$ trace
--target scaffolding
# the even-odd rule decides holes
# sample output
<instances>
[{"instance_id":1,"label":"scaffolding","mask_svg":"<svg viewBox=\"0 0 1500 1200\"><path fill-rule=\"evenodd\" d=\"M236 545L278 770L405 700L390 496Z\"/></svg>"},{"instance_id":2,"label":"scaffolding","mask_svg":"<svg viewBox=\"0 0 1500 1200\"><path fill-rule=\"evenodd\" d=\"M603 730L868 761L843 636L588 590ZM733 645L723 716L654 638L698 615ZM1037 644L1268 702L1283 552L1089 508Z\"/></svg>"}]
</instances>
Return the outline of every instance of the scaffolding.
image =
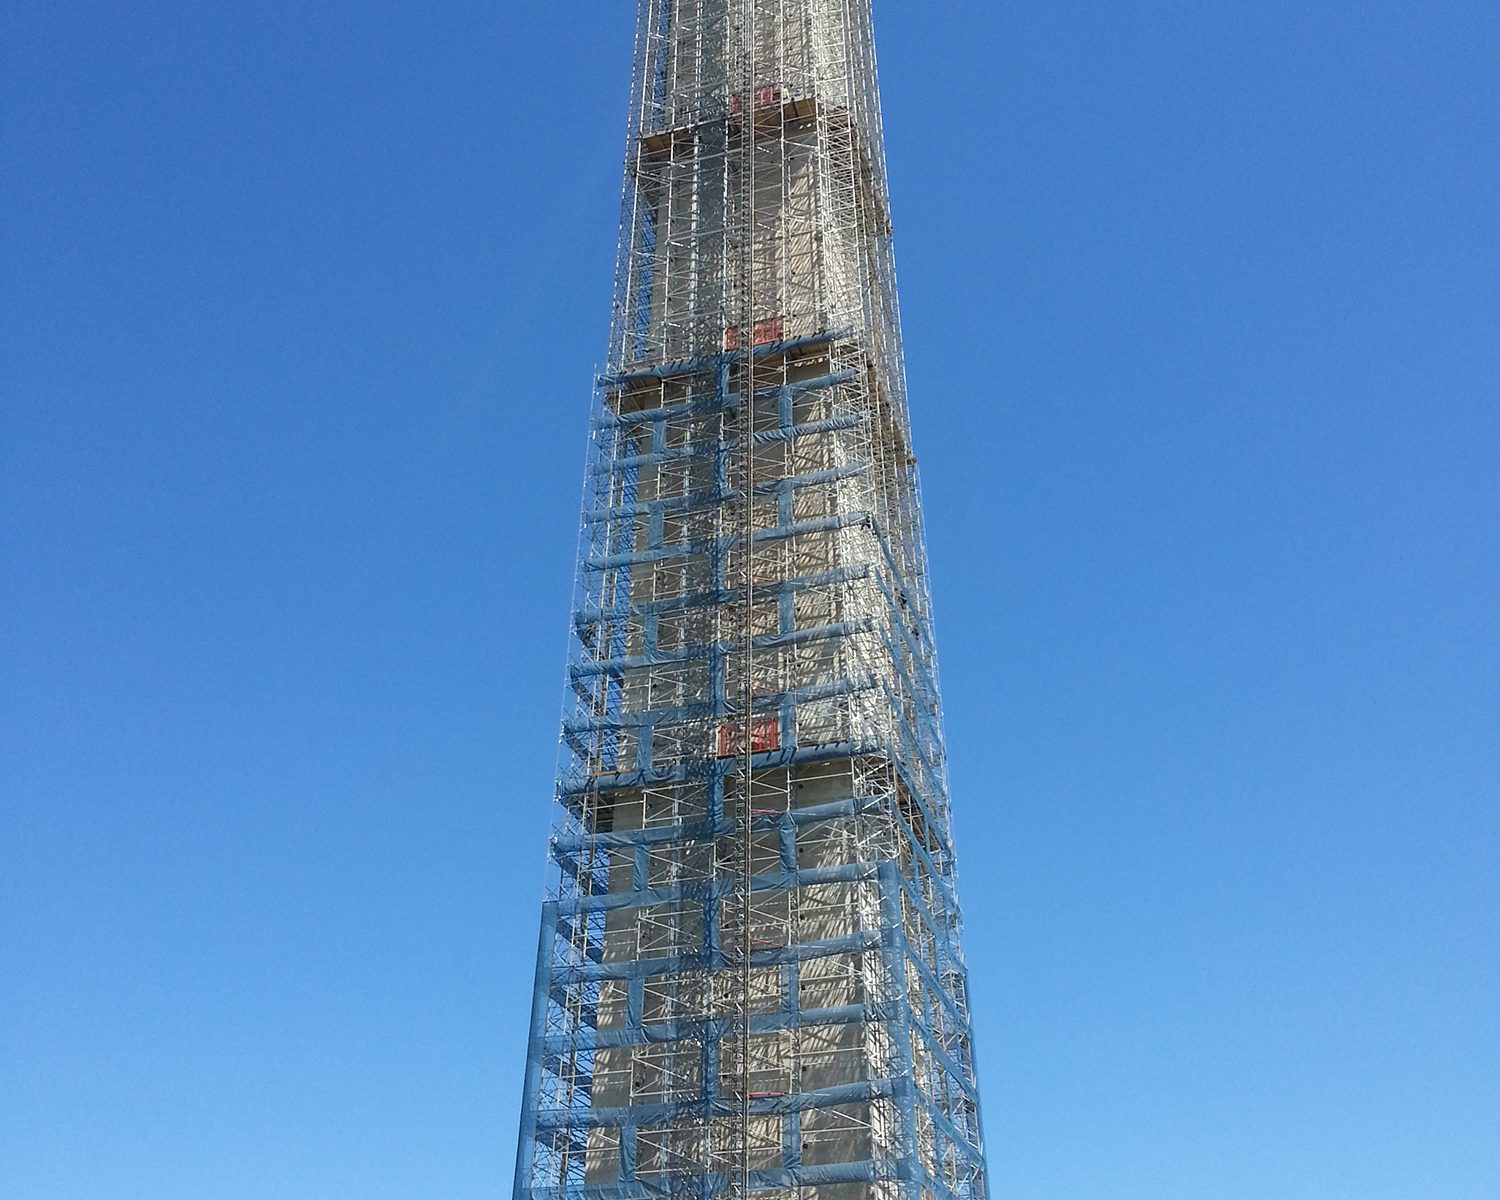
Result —
<instances>
[{"instance_id":1,"label":"scaffolding","mask_svg":"<svg viewBox=\"0 0 1500 1200\"><path fill-rule=\"evenodd\" d=\"M985 1200L987 1192L916 466L910 444L869 0L641 0L608 367L596 382L547 899L543 907L514 1189L516 1200L632 1200L661 1196L828 1200Z\"/></svg>"}]
</instances>

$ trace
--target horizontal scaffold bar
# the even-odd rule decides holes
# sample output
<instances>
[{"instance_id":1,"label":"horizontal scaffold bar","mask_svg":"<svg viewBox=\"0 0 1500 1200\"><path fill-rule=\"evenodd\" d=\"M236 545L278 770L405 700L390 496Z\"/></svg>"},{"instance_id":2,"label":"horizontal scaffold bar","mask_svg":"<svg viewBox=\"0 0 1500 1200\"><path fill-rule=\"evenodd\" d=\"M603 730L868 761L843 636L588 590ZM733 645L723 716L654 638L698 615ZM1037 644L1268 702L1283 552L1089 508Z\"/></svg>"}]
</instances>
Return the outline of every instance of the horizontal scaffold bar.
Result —
<instances>
[{"instance_id":1,"label":"horizontal scaffold bar","mask_svg":"<svg viewBox=\"0 0 1500 1200\"><path fill-rule=\"evenodd\" d=\"M647 367L635 367L601 375L597 380L598 387L608 390L639 382L658 380L705 371L728 365L744 357L744 351L720 351L707 354L687 357ZM756 360L786 354L801 349L834 343L848 337L853 330L847 327L835 330L822 331L802 336L765 343L754 347L753 356Z\"/></svg>"},{"instance_id":2,"label":"horizontal scaffold bar","mask_svg":"<svg viewBox=\"0 0 1500 1200\"><path fill-rule=\"evenodd\" d=\"M950 1055L933 1030L924 1022L914 1015L912 1024L921 1036L928 1051L938 1062L952 1082L976 1105L979 1101L977 1089L970 1079L971 1069L961 1064ZM969 1027L965 1026L963 1030L964 1036L972 1036Z\"/></svg>"},{"instance_id":3,"label":"horizontal scaffold bar","mask_svg":"<svg viewBox=\"0 0 1500 1200\"><path fill-rule=\"evenodd\" d=\"M735 1021L729 1018L706 1018L630 1024L614 1029L579 1028L574 1034L549 1034L543 1043L543 1051L550 1056L605 1049L648 1045L687 1040L720 1039L732 1032ZM872 1003L749 1014L750 1034L758 1034L802 1028L884 1022L889 1016L886 1008Z\"/></svg>"},{"instance_id":4,"label":"horizontal scaffold bar","mask_svg":"<svg viewBox=\"0 0 1500 1200\"><path fill-rule=\"evenodd\" d=\"M593 772L564 777L559 786L558 799L563 803L598 792L673 784L716 774L721 776L732 774L739 760L714 759L621 771ZM761 771L846 758L859 758L883 755L887 749L877 743L839 740L806 745L788 746L752 754L752 770Z\"/></svg>"},{"instance_id":5,"label":"horizontal scaffold bar","mask_svg":"<svg viewBox=\"0 0 1500 1200\"><path fill-rule=\"evenodd\" d=\"M954 1148L973 1165L983 1169L984 1159L982 1149L971 1141L966 1132L959 1129L943 1111L941 1106L920 1087L914 1087L912 1092L918 1102L925 1110L932 1121L947 1137Z\"/></svg>"},{"instance_id":6,"label":"horizontal scaffold bar","mask_svg":"<svg viewBox=\"0 0 1500 1200\"><path fill-rule=\"evenodd\" d=\"M675 418L737 407L741 401L741 392L717 391L678 403L620 413L606 405L601 414L601 423L605 426L629 426L670 420ZM755 389L754 396L758 399L792 400L801 395L852 382L858 377L855 370L845 369L809 378Z\"/></svg>"},{"instance_id":7,"label":"horizontal scaffold bar","mask_svg":"<svg viewBox=\"0 0 1500 1200\"><path fill-rule=\"evenodd\" d=\"M567 916L584 913L616 911L684 901L718 900L734 892L738 883L728 878L674 884L640 891L614 892L564 899L559 902L560 912ZM876 877L877 864L872 861L811 867L759 874L750 879L751 892L789 891L805 887L847 882L867 881ZM733 829L732 825L726 828L725 836Z\"/></svg>"},{"instance_id":8,"label":"horizontal scaffold bar","mask_svg":"<svg viewBox=\"0 0 1500 1200\"><path fill-rule=\"evenodd\" d=\"M623 469L716 456L738 450L742 444L739 437L721 442L692 444L680 447L603 459L592 469L597 477L610 478ZM868 423L870 419L869 413L852 413L817 419L755 432L752 437L754 444L761 445L808 436L857 428Z\"/></svg>"},{"instance_id":9,"label":"horizontal scaffold bar","mask_svg":"<svg viewBox=\"0 0 1500 1200\"><path fill-rule=\"evenodd\" d=\"M740 715L734 709L713 701L600 716L573 717L564 722L564 736L650 727L712 717ZM787 704L800 705L848 695L878 686L874 676L866 674L826 683L809 685L778 693L766 693L756 697L751 711L756 713L777 712Z\"/></svg>"},{"instance_id":10,"label":"horizontal scaffold bar","mask_svg":"<svg viewBox=\"0 0 1500 1200\"><path fill-rule=\"evenodd\" d=\"M968 1014L959 1009L949 993L922 957L913 950L908 942L905 947L906 959L916 968L929 992L938 999L953 1024L967 1036L971 1033L971 1024Z\"/></svg>"},{"instance_id":11,"label":"horizontal scaffold bar","mask_svg":"<svg viewBox=\"0 0 1500 1200\"><path fill-rule=\"evenodd\" d=\"M729 603L743 598L743 587L703 589L680 596L625 603L607 607L584 607L575 612L574 623L579 627L600 621L678 612L693 608ZM868 564L858 564L781 580L773 580L755 584L754 592L766 597L847 583L867 578L872 571Z\"/></svg>"},{"instance_id":12,"label":"horizontal scaffold bar","mask_svg":"<svg viewBox=\"0 0 1500 1200\"><path fill-rule=\"evenodd\" d=\"M649 515L656 512L675 515L700 509L712 509L734 501L743 501L743 489L705 490L648 502L613 505L589 510L584 514L583 523L589 525ZM771 495L812 486L824 485L868 473L872 469L869 464L856 463L758 482L754 485L753 495Z\"/></svg>"},{"instance_id":13,"label":"horizontal scaffold bar","mask_svg":"<svg viewBox=\"0 0 1500 1200\"><path fill-rule=\"evenodd\" d=\"M623 1183L529 1188L526 1194L533 1200L665 1200L669 1197L700 1196L714 1197L726 1193L731 1185L729 1175L722 1173L683 1174L675 1173L636 1178ZM751 1189L755 1191L817 1186L833 1184L905 1180L915 1178L922 1174L908 1159L883 1159L812 1166L756 1170L750 1173ZM926 1185L942 1200L958 1200L949 1189L938 1183Z\"/></svg>"},{"instance_id":14,"label":"horizontal scaffold bar","mask_svg":"<svg viewBox=\"0 0 1500 1200\"><path fill-rule=\"evenodd\" d=\"M722 552L742 545L745 540L743 533L736 532L712 538L695 539L634 553L590 556L581 563L584 569L593 571L670 561L708 552ZM751 544L761 545L814 533L833 532L850 527L869 526L872 522L871 514L862 511L836 514L826 517L759 528L752 531Z\"/></svg>"},{"instance_id":15,"label":"horizontal scaffold bar","mask_svg":"<svg viewBox=\"0 0 1500 1200\"><path fill-rule=\"evenodd\" d=\"M620 675L627 671L656 666L668 666L701 661L743 649L743 641L724 641L686 647L679 650L588 661L570 668L570 677L574 679L590 678L605 674ZM857 621L842 622L795 630L785 633L759 635L752 639L754 649L775 649L842 638L870 631L875 627L873 617Z\"/></svg>"},{"instance_id":16,"label":"horizontal scaffold bar","mask_svg":"<svg viewBox=\"0 0 1500 1200\"><path fill-rule=\"evenodd\" d=\"M556 836L552 843L556 854L641 846L666 845L676 842L696 841L725 835L735 827L731 821L714 827L706 822L693 822L630 830ZM855 816L883 804L884 797L861 796L831 801L783 812L761 814L752 818L752 830L767 830L788 824L797 827Z\"/></svg>"},{"instance_id":17,"label":"horizontal scaffold bar","mask_svg":"<svg viewBox=\"0 0 1500 1200\"><path fill-rule=\"evenodd\" d=\"M541 1109L536 1113L537 1130L610 1127L627 1128L651 1124L685 1116L730 1116L741 1109L741 1100L730 1096L699 1096L688 1099L615 1107L597 1107L585 1109ZM859 1081L815 1090L760 1097L752 1096L745 1101L752 1116L778 1115L890 1098L910 1087L910 1080L885 1078Z\"/></svg>"},{"instance_id":18,"label":"horizontal scaffold bar","mask_svg":"<svg viewBox=\"0 0 1500 1200\"><path fill-rule=\"evenodd\" d=\"M615 962L571 964L554 968L553 981L565 987L585 982L611 980L627 980L702 970L710 965L707 953L660 956ZM771 966L785 963L806 961L840 954L857 953L880 948L880 934L878 930L860 931L784 947L753 949L749 957L751 967Z\"/></svg>"}]
</instances>

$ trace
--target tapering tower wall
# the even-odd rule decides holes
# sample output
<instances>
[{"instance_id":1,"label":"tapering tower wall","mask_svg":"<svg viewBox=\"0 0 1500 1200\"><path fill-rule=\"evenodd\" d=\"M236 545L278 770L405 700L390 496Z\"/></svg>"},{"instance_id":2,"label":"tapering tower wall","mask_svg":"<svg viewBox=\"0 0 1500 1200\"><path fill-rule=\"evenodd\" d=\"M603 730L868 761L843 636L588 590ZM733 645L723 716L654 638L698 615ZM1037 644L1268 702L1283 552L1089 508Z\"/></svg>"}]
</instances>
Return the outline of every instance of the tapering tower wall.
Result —
<instances>
[{"instance_id":1,"label":"tapering tower wall","mask_svg":"<svg viewBox=\"0 0 1500 1200\"><path fill-rule=\"evenodd\" d=\"M553 839L553 892L544 907L515 1184L516 1199L628 1200L652 1195L984 1199L986 1188L915 460L910 448L869 0L641 0L610 352L596 391Z\"/></svg>"}]
</instances>

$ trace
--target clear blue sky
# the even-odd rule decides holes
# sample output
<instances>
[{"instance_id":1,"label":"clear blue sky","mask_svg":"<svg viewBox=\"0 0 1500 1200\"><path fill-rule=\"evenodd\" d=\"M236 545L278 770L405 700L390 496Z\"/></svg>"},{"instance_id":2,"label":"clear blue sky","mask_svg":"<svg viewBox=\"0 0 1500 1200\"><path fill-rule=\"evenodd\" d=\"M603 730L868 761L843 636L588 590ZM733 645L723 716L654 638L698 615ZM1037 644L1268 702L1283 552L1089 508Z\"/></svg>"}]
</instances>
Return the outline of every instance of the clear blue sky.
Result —
<instances>
[{"instance_id":1,"label":"clear blue sky","mask_svg":"<svg viewBox=\"0 0 1500 1200\"><path fill-rule=\"evenodd\" d=\"M10 1200L466 1200L507 1194L554 753L590 376L604 348L631 38L631 4L13 3L4 20L0 210L0 1196ZM998 1200L1493 1200L1500 1192L1500 166L1500 12L1482 3L876 2L916 434L924 474L990 1157Z\"/></svg>"}]
</instances>

